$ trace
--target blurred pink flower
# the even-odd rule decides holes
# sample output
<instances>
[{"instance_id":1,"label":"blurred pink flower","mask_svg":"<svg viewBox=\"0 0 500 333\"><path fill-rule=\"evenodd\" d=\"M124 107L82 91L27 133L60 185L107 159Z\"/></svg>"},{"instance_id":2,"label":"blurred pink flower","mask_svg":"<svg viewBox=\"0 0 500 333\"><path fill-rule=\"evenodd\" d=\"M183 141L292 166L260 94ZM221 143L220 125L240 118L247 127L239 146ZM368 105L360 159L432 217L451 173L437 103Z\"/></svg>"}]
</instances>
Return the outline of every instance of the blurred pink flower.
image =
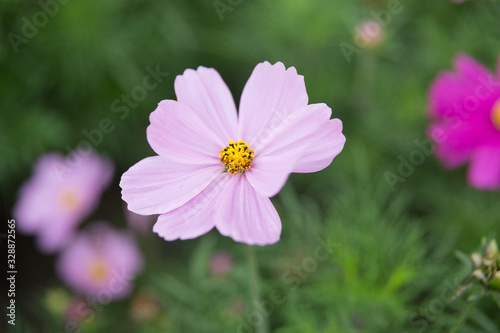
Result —
<instances>
[{"instance_id":1,"label":"blurred pink flower","mask_svg":"<svg viewBox=\"0 0 500 333\"><path fill-rule=\"evenodd\" d=\"M160 214L153 230L167 240L196 238L216 226L220 233L239 242L262 245L275 243L279 240L281 232L281 221L269 198L279 193L291 172L315 172L327 167L344 146L345 138L342 133L342 122L338 119L330 120L331 110L326 104L309 104L303 76L298 75L294 67L287 69L280 61L274 65L265 62L257 65L243 90L238 114L230 91L216 70L210 68L200 67L196 70L189 69L175 79L175 89L178 101L164 99L151 115L147 135L149 143L158 156L145 158L130 168L121 178L122 197L130 210L143 215Z\"/></svg>"},{"instance_id":2,"label":"blurred pink flower","mask_svg":"<svg viewBox=\"0 0 500 333\"><path fill-rule=\"evenodd\" d=\"M354 40L358 47L365 48L374 48L378 46L382 41L384 37L384 32L383 27L376 21L372 20L370 21L364 21L359 24L355 29L355 33Z\"/></svg>"},{"instance_id":3,"label":"blurred pink flower","mask_svg":"<svg viewBox=\"0 0 500 333\"><path fill-rule=\"evenodd\" d=\"M433 122L428 129L428 134L436 143L436 154L446 168L455 168L469 162L468 181L475 188L486 190L494 190L500 188L500 74L495 75L467 55L459 54L454 60L456 72L443 72L438 75L430 87L430 109Z\"/></svg>"},{"instance_id":4,"label":"blurred pink flower","mask_svg":"<svg viewBox=\"0 0 500 333\"><path fill-rule=\"evenodd\" d=\"M210 271L213 276L218 277L222 277L229 271L234 267L234 262L233 258L229 252L223 251L217 251L212 254L210 259L209 266Z\"/></svg>"},{"instance_id":5,"label":"blurred pink flower","mask_svg":"<svg viewBox=\"0 0 500 333\"><path fill-rule=\"evenodd\" d=\"M96 223L80 233L74 242L61 252L56 265L57 271L60 277L65 283L76 291L87 296L96 297L99 303L106 304L113 299L119 299L128 295L132 288L132 282L136 275L142 270L143 262L142 256L133 239L124 232L117 231L103 223Z\"/></svg>"},{"instance_id":6,"label":"blurred pink flower","mask_svg":"<svg viewBox=\"0 0 500 333\"><path fill-rule=\"evenodd\" d=\"M41 157L36 163L33 176L23 184L19 192L19 198L13 211L20 232L27 234L36 234L39 248L46 253L50 253L59 249L69 241L78 225L96 208L102 192L110 183L113 173L113 166L110 160L101 158L96 154L91 152L84 156L80 155L73 160L56 153L49 153Z\"/></svg>"}]
</instances>

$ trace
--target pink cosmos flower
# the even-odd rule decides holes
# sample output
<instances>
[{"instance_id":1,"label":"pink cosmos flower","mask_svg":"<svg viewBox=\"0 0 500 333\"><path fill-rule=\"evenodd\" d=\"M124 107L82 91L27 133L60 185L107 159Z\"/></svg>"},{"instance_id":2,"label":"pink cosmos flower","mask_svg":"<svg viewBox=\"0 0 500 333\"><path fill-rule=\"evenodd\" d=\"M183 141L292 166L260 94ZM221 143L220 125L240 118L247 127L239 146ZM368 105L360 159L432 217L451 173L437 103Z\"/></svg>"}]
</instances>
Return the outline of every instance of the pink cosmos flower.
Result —
<instances>
[{"instance_id":1,"label":"pink cosmos flower","mask_svg":"<svg viewBox=\"0 0 500 333\"><path fill-rule=\"evenodd\" d=\"M50 253L56 251L67 243L80 223L94 210L99 201L101 194L111 181L113 173L113 167L110 160L101 158L96 154L91 152L87 154L79 156L70 162L63 156L56 153L49 153L43 156L37 161L32 178L27 181L21 188L19 192L19 198L12 212L20 232L37 235L38 246L43 252Z\"/></svg>"},{"instance_id":2,"label":"pink cosmos flower","mask_svg":"<svg viewBox=\"0 0 500 333\"><path fill-rule=\"evenodd\" d=\"M96 297L99 303L105 304L114 299L121 299L130 293L134 277L141 271L143 264L142 256L134 241L128 234L115 230L105 223L97 223L80 233L74 242L62 251L56 265L57 272L62 280L76 291L87 296Z\"/></svg>"},{"instance_id":3,"label":"pink cosmos flower","mask_svg":"<svg viewBox=\"0 0 500 333\"><path fill-rule=\"evenodd\" d=\"M147 135L149 143L158 156L146 158L136 164L123 174L121 182L123 200L127 202L130 210L142 215L161 214L152 229L166 240L187 239L198 237L216 227L222 235L229 236L235 241L260 245L272 244L279 240L281 232L281 221L269 198L278 193L291 172L315 172L327 167L344 146L345 138L342 132L342 122L338 119L330 120L331 110L326 104L309 104L303 77L292 67L287 70L281 62L272 65L265 61L257 65L243 90L238 113L230 91L216 70L210 68L200 67L196 70L189 69L175 79L175 89L178 101L165 99L151 115Z\"/></svg>"},{"instance_id":4,"label":"pink cosmos flower","mask_svg":"<svg viewBox=\"0 0 500 333\"><path fill-rule=\"evenodd\" d=\"M456 72L443 72L439 74L432 84L430 90L430 109L433 122L428 130L428 134L436 143L436 154L446 168L455 168L469 162L468 181L473 187L485 190L494 190L500 188L500 74L495 75L471 58L462 54L456 57L454 61Z\"/></svg>"}]
</instances>

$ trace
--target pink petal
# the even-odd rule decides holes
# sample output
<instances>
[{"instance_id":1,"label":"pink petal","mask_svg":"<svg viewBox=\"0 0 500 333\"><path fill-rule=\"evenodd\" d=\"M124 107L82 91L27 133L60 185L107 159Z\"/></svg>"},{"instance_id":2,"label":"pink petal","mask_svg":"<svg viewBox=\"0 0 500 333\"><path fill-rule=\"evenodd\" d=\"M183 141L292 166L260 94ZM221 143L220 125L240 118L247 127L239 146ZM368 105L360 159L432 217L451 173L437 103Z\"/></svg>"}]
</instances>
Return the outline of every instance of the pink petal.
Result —
<instances>
[{"instance_id":1,"label":"pink petal","mask_svg":"<svg viewBox=\"0 0 500 333\"><path fill-rule=\"evenodd\" d=\"M237 113L234 101L230 91L219 74L215 69L202 67L200 66L197 70L187 69L184 74L176 77L175 82L175 89L177 98L179 102L190 107L197 115L214 133L218 135L223 142L227 144L231 140L235 140L237 135Z\"/></svg>"},{"instance_id":2,"label":"pink petal","mask_svg":"<svg viewBox=\"0 0 500 333\"><path fill-rule=\"evenodd\" d=\"M145 215L165 213L178 207L184 204L200 193L217 175L223 171L222 165L207 166L192 164L183 164L170 161L160 156L146 158L136 164L123 174L120 184L122 191L122 199L128 203L128 209L136 213Z\"/></svg>"},{"instance_id":3,"label":"pink petal","mask_svg":"<svg viewBox=\"0 0 500 333\"><path fill-rule=\"evenodd\" d=\"M76 228L80 221L73 219L69 217L60 216L51 220L51 224L48 224L38 230L38 234L37 243L39 249L43 252L48 254L52 253L70 243L73 236Z\"/></svg>"},{"instance_id":4,"label":"pink petal","mask_svg":"<svg viewBox=\"0 0 500 333\"><path fill-rule=\"evenodd\" d=\"M485 146L477 148L472 154L470 166L468 172L468 180L473 187L484 190L497 190L500 186L500 146Z\"/></svg>"},{"instance_id":5,"label":"pink petal","mask_svg":"<svg viewBox=\"0 0 500 333\"><path fill-rule=\"evenodd\" d=\"M329 122L331 111L325 104L313 104L302 108L291 114L278 125L261 142L261 138L257 139L255 147L255 156L250 170L246 172L247 179L259 194L265 196L270 197L278 193L285 183L289 175L304 156L309 154L308 150L316 150L317 138L321 136L319 132L323 125Z\"/></svg>"},{"instance_id":6,"label":"pink petal","mask_svg":"<svg viewBox=\"0 0 500 333\"><path fill-rule=\"evenodd\" d=\"M338 155L342 150L346 141L345 137L342 133L342 122L338 119L332 119L321 125L316 135L312 138L308 149L298 162L298 163L292 171L298 173L306 173L319 171L330 165L334 157Z\"/></svg>"},{"instance_id":7,"label":"pink petal","mask_svg":"<svg viewBox=\"0 0 500 333\"><path fill-rule=\"evenodd\" d=\"M243 174L236 174L231 180L218 199L216 209L217 215L216 222L216 226L221 234L230 237L237 242L241 242L253 245L266 245L275 243L279 240L281 232L281 222L279 216L269 198L259 195L248 182Z\"/></svg>"},{"instance_id":8,"label":"pink petal","mask_svg":"<svg viewBox=\"0 0 500 333\"><path fill-rule=\"evenodd\" d=\"M298 75L294 67L290 67L287 71L281 61L272 66L268 61L257 65L245 86L241 98L239 112L239 129L241 137L235 139L243 139L252 146L253 141L262 133L273 129L276 123L279 123L290 114L302 107L307 105L308 101L308 97L306 91L303 76Z\"/></svg>"},{"instance_id":9,"label":"pink petal","mask_svg":"<svg viewBox=\"0 0 500 333\"><path fill-rule=\"evenodd\" d=\"M218 157L221 149L228 144L222 140L209 129L195 113L187 106L176 101L169 100L165 100L159 103L158 107L150 116L150 124L147 129L147 137L150 144L154 151L159 155L163 157L180 163L209 165L220 164Z\"/></svg>"},{"instance_id":10,"label":"pink petal","mask_svg":"<svg viewBox=\"0 0 500 333\"><path fill-rule=\"evenodd\" d=\"M214 213L214 206L217 199L228 183L231 177L228 173L221 174L213 181L200 193L184 205L177 208L167 213L160 215L157 222L153 227L153 231L157 233L167 241L171 241L177 239L192 239L204 234L211 230L215 226Z\"/></svg>"},{"instance_id":11,"label":"pink petal","mask_svg":"<svg viewBox=\"0 0 500 333\"><path fill-rule=\"evenodd\" d=\"M20 232L27 234L34 234L49 221L53 220L55 215L60 215L58 211L56 211L57 205L52 203L57 196L58 187L53 185L58 183L54 180L54 184L47 183L38 179L33 179L35 180L23 184L19 192L19 197L17 202L13 209L13 215L16 220L16 226ZM44 196L40 195L40 191L41 185L48 185L45 187Z\"/></svg>"}]
</instances>

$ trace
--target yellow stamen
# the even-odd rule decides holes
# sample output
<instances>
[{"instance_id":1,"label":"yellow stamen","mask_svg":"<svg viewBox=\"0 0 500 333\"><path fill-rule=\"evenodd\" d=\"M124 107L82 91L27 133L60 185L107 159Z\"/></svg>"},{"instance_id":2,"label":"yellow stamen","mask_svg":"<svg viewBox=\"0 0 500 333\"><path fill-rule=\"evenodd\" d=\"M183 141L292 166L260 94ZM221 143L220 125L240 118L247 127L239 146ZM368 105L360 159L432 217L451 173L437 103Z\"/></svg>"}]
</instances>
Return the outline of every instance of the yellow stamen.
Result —
<instances>
[{"instance_id":1,"label":"yellow stamen","mask_svg":"<svg viewBox=\"0 0 500 333\"><path fill-rule=\"evenodd\" d=\"M234 142L229 140L229 145L221 150L219 155L220 161L224 164L226 171L233 175L237 173L243 173L250 169L254 155L254 150L250 149L249 145L242 140L238 142Z\"/></svg>"},{"instance_id":2,"label":"yellow stamen","mask_svg":"<svg viewBox=\"0 0 500 333\"><path fill-rule=\"evenodd\" d=\"M75 189L71 188L64 188L60 193L59 198L59 202L64 209L68 211L72 211L76 210L79 206L81 202L80 197L78 193Z\"/></svg>"},{"instance_id":3,"label":"yellow stamen","mask_svg":"<svg viewBox=\"0 0 500 333\"><path fill-rule=\"evenodd\" d=\"M500 130L500 98L494 105L492 109L491 118L493 124L496 129Z\"/></svg>"},{"instance_id":4,"label":"yellow stamen","mask_svg":"<svg viewBox=\"0 0 500 333\"><path fill-rule=\"evenodd\" d=\"M104 260L97 258L95 260L90 263L89 270L89 275L92 281L98 283L102 283L100 282L106 281L110 273L108 266Z\"/></svg>"}]
</instances>

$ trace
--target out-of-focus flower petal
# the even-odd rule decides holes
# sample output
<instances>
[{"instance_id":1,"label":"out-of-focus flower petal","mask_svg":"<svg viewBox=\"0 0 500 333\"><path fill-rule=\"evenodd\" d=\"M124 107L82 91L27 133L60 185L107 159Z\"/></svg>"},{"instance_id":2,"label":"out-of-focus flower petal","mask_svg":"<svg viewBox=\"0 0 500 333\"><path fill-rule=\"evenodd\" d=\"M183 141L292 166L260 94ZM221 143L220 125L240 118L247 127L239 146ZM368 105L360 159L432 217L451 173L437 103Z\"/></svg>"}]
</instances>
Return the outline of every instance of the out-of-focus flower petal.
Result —
<instances>
[{"instance_id":1,"label":"out-of-focus flower petal","mask_svg":"<svg viewBox=\"0 0 500 333\"><path fill-rule=\"evenodd\" d=\"M220 164L218 158L219 152L227 143L224 142L211 130L203 122L188 106L173 100L165 100L160 102L157 108L150 116L150 124L147 129L147 134L148 142L156 153L166 159L181 163L209 165Z\"/></svg>"},{"instance_id":2,"label":"out-of-focus flower petal","mask_svg":"<svg viewBox=\"0 0 500 333\"><path fill-rule=\"evenodd\" d=\"M241 173L233 176L229 183L217 201L216 212L216 226L220 233L231 238L236 241L254 245L266 245L275 243L280 239L281 229L281 222L279 216L269 198L258 194Z\"/></svg>"},{"instance_id":3,"label":"out-of-focus flower petal","mask_svg":"<svg viewBox=\"0 0 500 333\"><path fill-rule=\"evenodd\" d=\"M115 230L105 223L96 223L85 230L62 252L56 263L57 272L62 280L76 291L86 296L97 297L104 304L114 299L121 299L130 293L134 277L141 271L143 264L142 255L129 235Z\"/></svg>"},{"instance_id":4,"label":"out-of-focus flower petal","mask_svg":"<svg viewBox=\"0 0 500 333\"><path fill-rule=\"evenodd\" d=\"M436 143L435 153L446 168L454 168L470 161L471 165L468 175L469 183L474 187L481 189L497 189L500 181L500 164L497 160L498 152L500 148L500 130L496 123L496 106L500 98L500 79L495 77L483 66L467 55L458 54L454 61L456 72L452 73L442 73L435 79L431 86L429 95L431 112L434 117L433 122L428 129L428 134ZM489 153L495 153L495 156L488 156Z\"/></svg>"},{"instance_id":5,"label":"out-of-focus flower petal","mask_svg":"<svg viewBox=\"0 0 500 333\"><path fill-rule=\"evenodd\" d=\"M222 165L215 165L207 166L196 164L183 164L170 161L160 156L155 156L146 158L137 163L124 173L121 179L120 185L122 189L122 197L124 201L128 203L128 209L139 214L147 215L164 213L174 209L184 204L202 191L218 174L222 172Z\"/></svg>"}]
</instances>

